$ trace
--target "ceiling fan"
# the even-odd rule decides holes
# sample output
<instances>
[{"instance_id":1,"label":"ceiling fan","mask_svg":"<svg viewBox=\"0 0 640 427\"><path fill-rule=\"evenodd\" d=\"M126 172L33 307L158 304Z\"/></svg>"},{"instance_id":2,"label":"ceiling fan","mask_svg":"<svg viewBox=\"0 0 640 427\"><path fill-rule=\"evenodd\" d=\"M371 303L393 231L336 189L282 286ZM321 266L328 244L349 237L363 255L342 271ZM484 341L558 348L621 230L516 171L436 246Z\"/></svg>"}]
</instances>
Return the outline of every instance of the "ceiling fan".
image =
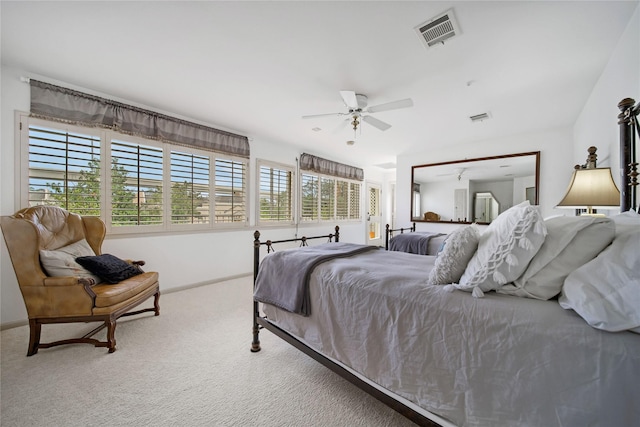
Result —
<instances>
[{"instance_id":1,"label":"ceiling fan","mask_svg":"<svg viewBox=\"0 0 640 427\"><path fill-rule=\"evenodd\" d=\"M391 127L391 125L367 114L396 109L405 108L413 106L413 102L411 98L391 102L369 107L367 109L368 99L366 95L358 94L353 91L339 91L343 101L348 110L347 112L340 112L301 116L305 119L329 116L341 116L348 115L352 119L351 124L355 132L362 121L363 121L373 126L382 131L385 131Z\"/></svg>"},{"instance_id":2,"label":"ceiling fan","mask_svg":"<svg viewBox=\"0 0 640 427\"><path fill-rule=\"evenodd\" d=\"M467 168L461 167L457 167L452 170L452 172L437 174L435 176L440 177L449 176L453 176L451 175L457 176L457 180L460 181L463 175L469 169Z\"/></svg>"}]
</instances>

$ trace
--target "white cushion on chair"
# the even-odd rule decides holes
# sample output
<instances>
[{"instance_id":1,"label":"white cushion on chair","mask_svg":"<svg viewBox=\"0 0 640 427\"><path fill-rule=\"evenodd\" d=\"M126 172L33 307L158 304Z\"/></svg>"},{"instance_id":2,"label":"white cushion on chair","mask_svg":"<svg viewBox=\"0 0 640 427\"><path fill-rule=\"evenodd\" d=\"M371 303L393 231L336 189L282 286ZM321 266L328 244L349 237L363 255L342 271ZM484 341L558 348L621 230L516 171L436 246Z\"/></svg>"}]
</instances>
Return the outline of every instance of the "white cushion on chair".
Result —
<instances>
[{"instance_id":1,"label":"white cushion on chair","mask_svg":"<svg viewBox=\"0 0 640 427\"><path fill-rule=\"evenodd\" d=\"M69 276L83 278L90 278L94 280L96 284L102 281L98 276L94 275L75 261L77 257L84 256L95 256L94 252L85 239L83 239L67 246L54 250L40 250L40 261L46 272L49 276L56 277L65 277Z\"/></svg>"}]
</instances>

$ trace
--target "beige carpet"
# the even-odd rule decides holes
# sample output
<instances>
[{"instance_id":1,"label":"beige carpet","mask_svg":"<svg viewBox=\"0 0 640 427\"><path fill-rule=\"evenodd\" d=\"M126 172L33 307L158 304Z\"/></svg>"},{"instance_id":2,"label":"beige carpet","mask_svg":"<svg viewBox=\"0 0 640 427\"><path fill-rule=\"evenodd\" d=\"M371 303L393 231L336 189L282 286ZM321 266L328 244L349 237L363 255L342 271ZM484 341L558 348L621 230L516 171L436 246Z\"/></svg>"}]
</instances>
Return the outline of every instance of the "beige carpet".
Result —
<instances>
[{"instance_id":1,"label":"beige carpet","mask_svg":"<svg viewBox=\"0 0 640 427\"><path fill-rule=\"evenodd\" d=\"M368 426L410 426L415 425L266 330L261 333L262 351L254 354L249 351L251 339L251 281L249 277L161 295L161 316L144 315L120 321L116 329L117 351L111 355L104 349L82 344L41 350L34 356L27 358L28 326L1 331L1 408L0 423L3 427L24 426ZM79 325L44 325L42 342L68 337L70 331L88 332L95 324Z\"/></svg>"}]
</instances>

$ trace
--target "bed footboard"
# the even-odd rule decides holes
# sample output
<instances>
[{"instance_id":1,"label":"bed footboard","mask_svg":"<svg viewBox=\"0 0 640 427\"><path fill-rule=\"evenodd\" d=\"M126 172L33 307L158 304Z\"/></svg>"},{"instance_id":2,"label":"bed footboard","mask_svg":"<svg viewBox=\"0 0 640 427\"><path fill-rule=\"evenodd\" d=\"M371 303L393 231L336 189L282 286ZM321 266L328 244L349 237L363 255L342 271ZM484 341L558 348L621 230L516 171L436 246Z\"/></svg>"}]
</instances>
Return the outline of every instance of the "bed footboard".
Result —
<instances>
[{"instance_id":1,"label":"bed footboard","mask_svg":"<svg viewBox=\"0 0 640 427\"><path fill-rule=\"evenodd\" d=\"M416 224L417 223L413 222L411 227L405 228L391 229L389 224L386 224L385 231L385 249L389 251L389 240L393 237L393 233L396 232L404 233L406 231L411 232L415 232L416 230Z\"/></svg>"},{"instance_id":2,"label":"bed footboard","mask_svg":"<svg viewBox=\"0 0 640 427\"><path fill-rule=\"evenodd\" d=\"M261 246L267 246L267 253L274 251L273 245L276 244L291 242L300 242L300 246L308 246L307 242L310 240L327 238L329 242L339 242L339 226L335 226L335 233L324 235L309 237L303 236L299 238L279 240L275 241L270 240L260 241L260 231L254 231L254 251L253 255L254 269L253 273L254 289L255 287L255 283L258 273L260 261L260 250ZM253 338L251 346L251 352L257 352L261 350L259 338L259 332L263 325L259 310L259 302L254 300L253 303Z\"/></svg>"}]
</instances>

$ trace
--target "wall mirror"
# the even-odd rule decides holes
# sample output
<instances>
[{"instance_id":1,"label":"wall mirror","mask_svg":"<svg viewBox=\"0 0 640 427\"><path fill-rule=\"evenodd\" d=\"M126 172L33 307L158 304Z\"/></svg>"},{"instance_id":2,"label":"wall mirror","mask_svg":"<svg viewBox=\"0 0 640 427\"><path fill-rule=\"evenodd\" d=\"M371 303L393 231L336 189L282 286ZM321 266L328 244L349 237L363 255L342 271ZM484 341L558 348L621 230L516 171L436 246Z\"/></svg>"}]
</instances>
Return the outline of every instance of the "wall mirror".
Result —
<instances>
[{"instance_id":1,"label":"wall mirror","mask_svg":"<svg viewBox=\"0 0 640 427\"><path fill-rule=\"evenodd\" d=\"M513 206L526 200L533 204L538 204L539 185L539 168L540 152L531 152L419 165L412 166L411 222L427 222L468 223L475 222L488 224L501 213Z\"/></svg>"}]
</instances>

